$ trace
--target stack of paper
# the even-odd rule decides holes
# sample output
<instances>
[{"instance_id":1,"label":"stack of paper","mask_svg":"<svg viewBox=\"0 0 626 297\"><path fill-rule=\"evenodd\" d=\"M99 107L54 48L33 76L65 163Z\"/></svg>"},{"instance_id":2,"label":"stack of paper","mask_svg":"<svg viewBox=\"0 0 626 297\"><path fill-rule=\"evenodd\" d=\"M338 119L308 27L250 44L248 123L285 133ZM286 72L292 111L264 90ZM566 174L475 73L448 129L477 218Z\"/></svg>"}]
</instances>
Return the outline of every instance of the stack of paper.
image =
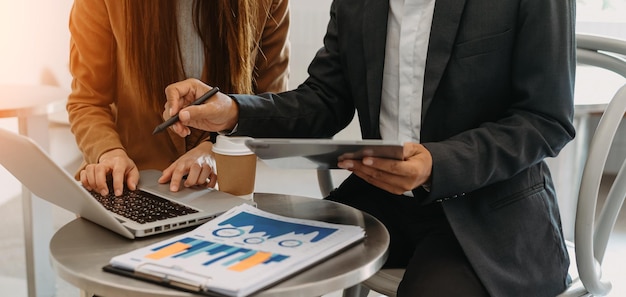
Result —
<instances>
[{"instance_id":1,"label":"stack of paper","mask_svg":"<svg viewBox=\"0 0 626 297\"><path fill-rule=\"evenodd\" d=\"M315 263L364 238L364 230L358 226L341 225L315 221L289 218L268 213L243 203L213 220L189 232L155 244L112 258L106 271L121 273L194 292L212 292L229 296L247 296Z\"/></svg>"}]
</instances>

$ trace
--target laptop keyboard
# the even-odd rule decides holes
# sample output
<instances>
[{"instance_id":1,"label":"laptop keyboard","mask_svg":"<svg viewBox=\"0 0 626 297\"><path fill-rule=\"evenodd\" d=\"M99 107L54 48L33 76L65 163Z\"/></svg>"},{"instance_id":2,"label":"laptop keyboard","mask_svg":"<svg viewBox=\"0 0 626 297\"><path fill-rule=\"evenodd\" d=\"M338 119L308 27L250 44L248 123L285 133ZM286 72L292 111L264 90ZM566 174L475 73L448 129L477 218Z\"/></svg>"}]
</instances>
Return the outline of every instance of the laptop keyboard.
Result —
<instances>
[{"instance_id":1,"label":"laptop keyboard","mask_svg":"<svg viewBox=\"0 0 626 297\"><path fill-rule=\"evenodd\" d=\"M162 198L140 190L131 191L126 188L121 196L115 196L111 190L108 195L103 196L96 192L92 191L91 194L108 210L112 212L141 224L157 221L198 212L199 211L167 199Z\"/></svg>"}]
</instances>

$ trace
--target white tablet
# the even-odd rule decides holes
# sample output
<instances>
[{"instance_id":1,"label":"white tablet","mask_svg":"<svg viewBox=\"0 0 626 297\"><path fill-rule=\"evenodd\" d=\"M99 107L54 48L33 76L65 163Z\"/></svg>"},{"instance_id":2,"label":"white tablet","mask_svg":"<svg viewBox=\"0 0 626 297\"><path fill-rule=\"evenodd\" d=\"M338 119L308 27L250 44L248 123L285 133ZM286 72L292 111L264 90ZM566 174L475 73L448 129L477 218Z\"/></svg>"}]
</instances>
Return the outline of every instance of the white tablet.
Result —
<instances>
[{"instance_id":1,"label":"white tablet","mask_svg":"<svg viewBox=\"0 0 626 297\"><path fill-rule=\"evenodd\" d=\"M378 140L344 140L322 139L255 138L246 141L246 145L262 160L271 167L293 169L337 169L337 164L340 159L361 159L365 156L371 156L401 160L403 159L403 148L402 144L398 142Z\"/></svg>"}]
</instances>

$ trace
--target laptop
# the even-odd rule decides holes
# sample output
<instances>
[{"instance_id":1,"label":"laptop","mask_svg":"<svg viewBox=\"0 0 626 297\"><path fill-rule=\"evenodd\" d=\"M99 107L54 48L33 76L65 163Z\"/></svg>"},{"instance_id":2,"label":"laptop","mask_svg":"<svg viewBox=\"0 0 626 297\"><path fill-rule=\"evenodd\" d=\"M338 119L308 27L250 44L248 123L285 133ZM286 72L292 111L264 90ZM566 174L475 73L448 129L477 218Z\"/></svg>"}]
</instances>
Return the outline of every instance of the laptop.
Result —
<instances>
[{"instance_id":1,"label":"laptop","mask_svg":"<svg viewBox=\"0 0 626 297\"><path fill-rule=\"evenodd\" d=\"M58 165L30 138L0 128L0 164L13 174L16 178L34 194L45 200L130 239L148 236L204 223L232 208L243 203L254 204L254 202L210 188L184 188L178 192L170 192L168 184L159 184L157 180L161 175L161 171L151 170L140 171L140 180L137 191L126 190L122 198L110 194L106 197L88 191L66 171ZM130 209L120 211L122 200L132 200L144 205L140 210L135 205ZM160 211L156 209L156 205L166 205L169 209ZM150 212L150 218L136 218Z\"/></svg>"},{"instance_id":2,"label":"laptop","mask_svg":"<svg viewBox=\"0 0 626 297\"><path fill-rule=\"evenodd\" d=\"M276 138L254 138L246 141L245 143L260 159L271 167L289 169L337 169L338 160L343 159L361 159L366 156L394 159L399 160L403 160L403 146L400 142L370 139L360 140L310 139Z\"/></svg>"}]
</instances>

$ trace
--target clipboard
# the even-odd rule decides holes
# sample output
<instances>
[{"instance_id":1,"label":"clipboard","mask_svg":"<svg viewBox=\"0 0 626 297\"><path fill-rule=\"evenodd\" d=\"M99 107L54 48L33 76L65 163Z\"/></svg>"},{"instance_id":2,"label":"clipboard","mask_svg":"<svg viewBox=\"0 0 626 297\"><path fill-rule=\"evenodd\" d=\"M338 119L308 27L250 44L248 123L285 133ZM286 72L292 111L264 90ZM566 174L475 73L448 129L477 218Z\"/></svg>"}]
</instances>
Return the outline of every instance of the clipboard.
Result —
<instances>
[{"instance_id":1,"label":"clipboard","mask_svg":"<svg viewBox=\"0 0 626 297\"><path fill-rule=\"evenodd\" d=\"M198 286L191 284L187 282L182 282L168 278L161 278L151 275L143 273L139 273L134 271L125 269L108 264L101 269L106 272L132 278L143 281L149 282L158 285L167 287L173 289L201 295L205 296L216 297L230 297L224 294L220 294L216 292L208 291L202 289Z\"/></svg>"},{"instance_id":2,"label":"clipboard","mask_svg":"<svg viewBox=\"0 0 626 297\"><path fill-rule=\"evenodd\" d=\"M314 139L271 138L254 138L246 141L246 145L263 161L271 167L287 169L337 169L337 161L344 159L352 159L359 160L366 156L394 159L397 160L403 160L403 145L397 141L374 140L350 140Z\"/></svg>"}]
</instances>

